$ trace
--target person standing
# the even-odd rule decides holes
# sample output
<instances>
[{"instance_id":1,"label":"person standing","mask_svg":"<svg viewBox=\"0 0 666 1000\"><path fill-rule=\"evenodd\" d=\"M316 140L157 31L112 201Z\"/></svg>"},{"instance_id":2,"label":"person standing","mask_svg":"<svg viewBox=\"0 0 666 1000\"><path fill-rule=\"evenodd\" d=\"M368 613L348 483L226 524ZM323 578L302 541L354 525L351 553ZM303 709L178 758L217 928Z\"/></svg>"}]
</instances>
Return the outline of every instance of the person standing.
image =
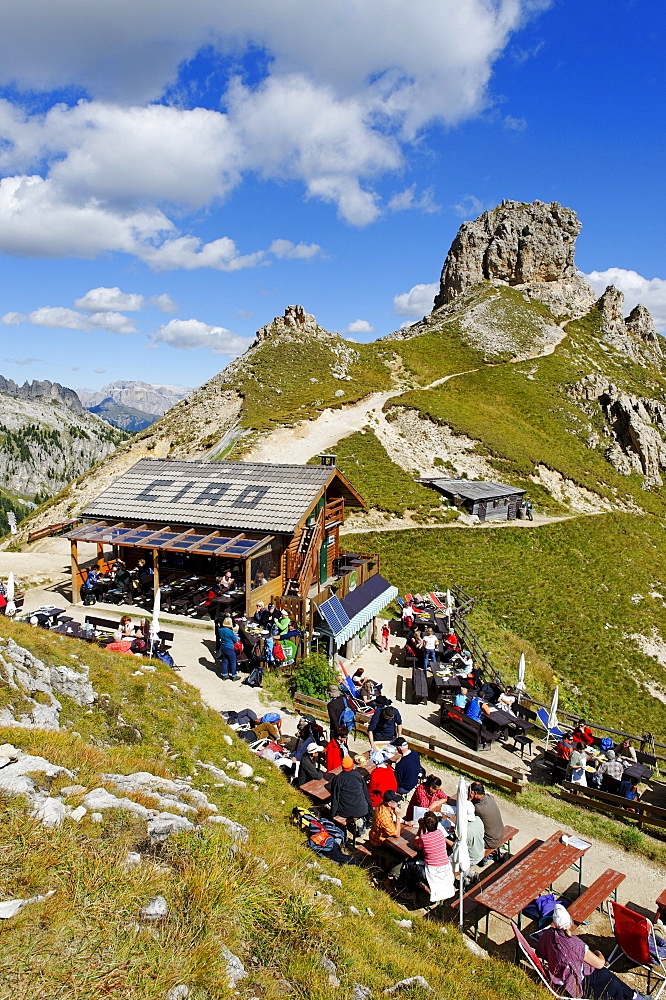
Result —
<instances>
[{"instance_id":1,"label":"person standing","mask_svg":"<svg viewBox=\"0 0 666 1000\"><path fill-rule=\"evenodd\" d=\"M337 685L331 685L328 689L329 700L327 703L327 708L329 719L331 736L336 733L340 727L339 721L343 711L348 707L347 698L342 688Z\"/></svg>"},{"instance_id":2,"label":"person standing","mask_svg":"<svg viewBox=\"0 0 666 1000\"><path fill-rule=\"evenodd\" d=\"M474 805L476 815L481 819L484 829L484 845L486 851L496 851L504 841L504 823L499 808L495 799L492 795L486 792L484 786L479 782L472 782L469 787L468 798ZM489 857L479 862L479 867L482 867L493 859Z\"/></svg>"},{"instance_id":3,"label":"person standing","mask_svg":"<svg viewBox=\"0 0 666 1000\"><path fill-rule=\"evenodd\" d=\"M381 651L388 651L389 649L390 628L387 622L384 622L381 629Z\"/></svg>"},{"instance_id":4,"label":"person standing","mask_svg":"<svg viewBox=\"0 0 666 1000\"><path fill-rule=\"evenodd\" d=\"M391 705L385 707L376 709L368 726L368 738L370 743L371 749L375 750L375 741L384 742L390 742L402 734L402 719L399 711Z\"/></svg>"},{"instance_id":5,"label":"person standing","mask_svg":"<svg viewBox=\"0 0 666 1000\"><path fill-rule=\"evenodd\" d=\"M222 620L221 626L216 626L218 648L214 658L220 663L220 675L222 679L226 679L230 677L232 681L238 680L237 671L237 665L236 652L234 646L237 638L233 628L233 623L231 618L227 617Z\"/></svg>"},{"instance_id":6,"label":"person standing","mask_svg":"<svg viewBox=\"0 0 666 1000\"><path fill-rule=\"evenodd\" d=\"M429 625L426 629L424 640L424 656L423 667L427 670L430 663L435 669L437 661L438 637Z\"/></svg>"}]
</instances>

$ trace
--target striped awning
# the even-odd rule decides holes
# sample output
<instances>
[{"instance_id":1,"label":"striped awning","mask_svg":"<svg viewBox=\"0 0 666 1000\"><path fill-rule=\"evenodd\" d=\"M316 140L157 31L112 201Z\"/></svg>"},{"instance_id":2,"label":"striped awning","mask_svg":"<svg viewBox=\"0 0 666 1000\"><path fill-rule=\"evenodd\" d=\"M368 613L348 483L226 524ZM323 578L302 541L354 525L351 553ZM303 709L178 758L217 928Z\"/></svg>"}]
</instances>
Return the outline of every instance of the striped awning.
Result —
<instances>
[{"instance_id":1,"label":"striped awning","mask_svg":"<svg viewBox=\"0 0 666 1000\"><path fill-rule=\"evenodd\" d=\"M334 635L334 639L337 649L364 627L393 600L398 596L398 588L390 584L389 586L358 612L341 631Z\"/></svg>"}]
</instances>

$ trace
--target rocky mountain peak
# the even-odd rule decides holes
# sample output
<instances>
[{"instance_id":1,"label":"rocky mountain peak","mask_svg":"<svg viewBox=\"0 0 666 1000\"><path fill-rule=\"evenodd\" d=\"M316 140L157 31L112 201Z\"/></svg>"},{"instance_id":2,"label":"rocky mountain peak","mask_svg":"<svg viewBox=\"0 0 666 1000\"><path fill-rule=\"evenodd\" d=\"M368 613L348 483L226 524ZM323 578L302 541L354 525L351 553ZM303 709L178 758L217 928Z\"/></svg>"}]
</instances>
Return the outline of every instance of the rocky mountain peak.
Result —
<instances>
[{"instance_id":1,"label":"rocky mountain peak","mask_svg":"<svg viewBox=\"0 0 666 1000\"><path fill-rule=\"evenodd\" d=\"M295 333L304 333L312 336L328 338L335 335L330 333L320 326L313 315L306 312L302 305L288 305L283 316L275 317L272 323L266 324L257 331L255 343L260 343L272 337L278 337Z\"/></svg>"},{"instance_id":2,"label":"rocky mountain peak","mask_svg":"<svg viewBox=\"0 0 666 1000\"><path fill-rule=\"evenodd\" d=\"M602 329L602 338L614 348L640 364L659 364L663 357L659 337L656 331L653 319L648 309L642 304L638 304L625 320L624 315L624 294L613 285L609 285L596 303L596 309L601 313Z\"/></svg>"},{"instance_id":3,"label":"rocky mountain peak","mask_svg":"<svg viewBox=\"0 0 666 1000\"><path fill-rule=\"evenodd\" d=\"M554 312L565 316L583 312L593 304L591 289L578 273L574 263L575 242L582 225L574 211L555 202L547 204L538 200L532 203L505 200L495 209L485 212L475 220L463 223L449 250L441 273L440 290L433 305L438 308L452 301L483 281L495 281L521 287L531 296L545 302Z\"/></svg>"},{"instance_id":4,"label":"rocky mountain peak","mask_svg":"<svg viewBox=\"0 0 666 1000\"><path fill-rule=\"evenodd\" d=\"M48 381L25 381L21 387L11 379L0 376L0 392L21 400L32 400L39 399L47 402L52 400L60 403L77 415L82 415L86 412L76 392L70 388Z\"/></svg>"}]
</instances>

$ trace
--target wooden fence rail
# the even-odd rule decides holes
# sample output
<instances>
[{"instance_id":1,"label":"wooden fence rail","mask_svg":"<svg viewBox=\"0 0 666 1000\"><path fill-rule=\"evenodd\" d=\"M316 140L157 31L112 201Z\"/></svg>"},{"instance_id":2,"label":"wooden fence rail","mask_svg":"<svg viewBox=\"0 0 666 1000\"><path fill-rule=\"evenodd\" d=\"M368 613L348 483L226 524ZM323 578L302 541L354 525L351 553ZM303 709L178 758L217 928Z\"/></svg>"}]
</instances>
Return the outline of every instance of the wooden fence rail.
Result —
<instances>
[{"instance_id":1,"label":"wooden fence rail","mask_svg":"<svg viewBox=\"0 0 666 1000\"><path fill-rule=\"evenodd\" d=\"M27 539L28 543L60 532L75 525L81 519L77 518L76 518L50 525L36 531L29 533Z\"/></svg>"},{"instance_id":2,"label":"wooden fence rail","mask_svg":"<svg viewBox=\"0 0 666 1000\"><path fill-rule=\"evenodd\" d=\"M520 794L527 786L527 777L525 772L517 768L511 768L486 758L481 757L465 749L419 733L403 728L403 735L412 749L425 755L490 784L499 786L514 794ZM294 696L294 704L297 709L318 719L328 721L328 713L325 701L296 692ZM368 720L357 715L356 730L367 734Z\"/></svg>"}]
</instances>

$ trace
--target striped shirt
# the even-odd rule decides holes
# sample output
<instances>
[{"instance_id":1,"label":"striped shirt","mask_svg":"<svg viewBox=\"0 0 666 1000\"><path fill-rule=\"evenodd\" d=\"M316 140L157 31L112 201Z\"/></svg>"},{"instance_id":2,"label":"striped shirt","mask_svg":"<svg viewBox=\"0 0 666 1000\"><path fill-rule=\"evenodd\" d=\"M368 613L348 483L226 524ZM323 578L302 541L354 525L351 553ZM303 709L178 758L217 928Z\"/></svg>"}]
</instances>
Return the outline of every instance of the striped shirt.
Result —
<instances>
[{"instance_id":1,"label":"striped shirt","mask_svg":"<svg viewBox=\"0 0 666 1000\"><path fill-rule=\"evenodd\" d=\"M429 832L424 832L414 840L414 847L418 849L422 849L426 864L434 866L441 866L449 863L446 847L446 841L444 835L440 829Z\"/></svg>"}]
</instances>

